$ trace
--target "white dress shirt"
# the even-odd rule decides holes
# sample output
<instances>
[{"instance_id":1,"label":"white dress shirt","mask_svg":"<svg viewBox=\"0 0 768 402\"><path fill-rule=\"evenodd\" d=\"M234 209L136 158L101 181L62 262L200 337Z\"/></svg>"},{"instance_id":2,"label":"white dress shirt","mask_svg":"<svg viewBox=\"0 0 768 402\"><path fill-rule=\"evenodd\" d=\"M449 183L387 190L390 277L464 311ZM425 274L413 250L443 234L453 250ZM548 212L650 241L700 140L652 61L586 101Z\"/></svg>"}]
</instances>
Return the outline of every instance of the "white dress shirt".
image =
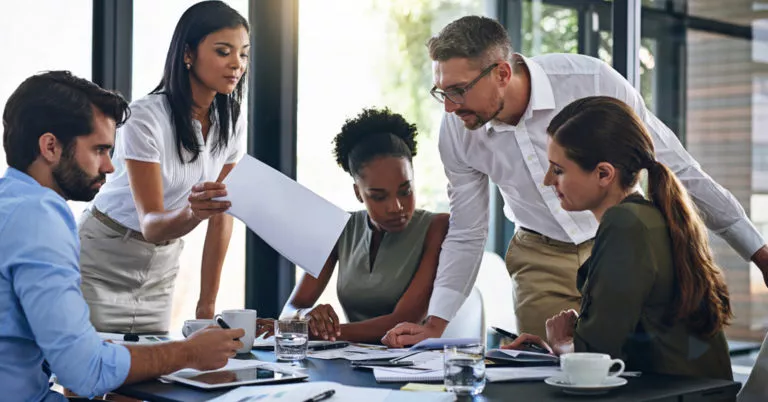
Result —
<instances>
[{"instance_id":1,"label":"white dress shirt","mask_svg":"<svg viewBox=\"0 0 768 402\"><path fill-rule=\"evenodd\" d=\"M428 314L450 320L472 289L479 267L488 233L489 211L489 178L498 186L503 197L505 216L519 226L531 229L556 240L578 244L594 237L598 224L591 211L569 212L563 210L553 188L542 185L548 166L546 129L553 117L572 101L589 96L601 95L614 97L628 104L643 120L652 135L658 160L670 168L683 183L701 212L708 227L724 239L747 261L765 242L733 195L711 179L681 144L673 132L645 107L642 97L620 74L599 59L575 54L550 54L531 58L515 55L526 64L530 72L531 92L529 105L516 127L494 120L475 130L467 130L456 114L445 114L441 126L439 141L440 154L448 180L451 219L449 231L443 243Z\"/></svg>"},{"instance_id":2,"label":"white dress shirt","mask_svg":"<svg viewBox=\"0 0 768 402\"><path fill-rule=\"evenodd\" d=\"M182 163L178 155L176 143L176 136L169 103L166 96L161 94L151 94L130 103L131 115L124 125L117 130L113 160L115 172L107 176L107 181L98 193L93 202L96 208L118 222L130 229L140 232L141 228L130 186L125 162L127 159L160 164L163 187L163 202L165 211L183 207L188 203L187 199L194 185L203 182L216 180L225 164L236 163L245 154L246 144L246 112L242 110L235 128L235 135L229 142L225 149L214 150L216 133L219 129L217 114L211 116L212 123L207 137L208 141L203 140L201 124L196 120L192 121L195 134L201 146L201 151L196 160L190 163ZM185 160L189 160L190 153L184 150Z\"/></svg>"}]
</instances>

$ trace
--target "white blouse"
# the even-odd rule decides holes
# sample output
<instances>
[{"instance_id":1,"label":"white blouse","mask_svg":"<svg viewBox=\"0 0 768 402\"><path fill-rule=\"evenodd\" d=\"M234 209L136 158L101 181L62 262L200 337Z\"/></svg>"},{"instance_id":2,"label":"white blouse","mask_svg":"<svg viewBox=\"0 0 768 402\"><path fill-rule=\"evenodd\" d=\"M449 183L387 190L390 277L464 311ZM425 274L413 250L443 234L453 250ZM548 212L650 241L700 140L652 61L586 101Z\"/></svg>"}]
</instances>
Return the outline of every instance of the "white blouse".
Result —
<instances>
[{"instance_id":1,"label":"white blouse","mask_svg":"<svg viewBox=\"0 0 768 402\"><path fill-rule=\"evenodd\" d=\"M192 187L198 183L216 180L225 164L236 163L245 154L247 137L246 132L246 110L242 110L235 127L235 136L231 138L226 148L213 151L219 128L217 116L213 114L207 142L203 141L201 124L196 120L192 120L193 128L199 143L203 145L198 158L193 162L182 163L177 152L174 127L170 105L165 94L151 94L130 103L131 115L125 124L117 130L113 160L115 172L107 176L107 181L93 201L95 207L123 225L133 230L140 231L140 225L137 211L131 192L125 161L129 159L160 164L163 186L163 202L165 210L172 210L185 206ZM183 149L185 160L189 161L191 153Z\"/></svg>"}]
</instances>

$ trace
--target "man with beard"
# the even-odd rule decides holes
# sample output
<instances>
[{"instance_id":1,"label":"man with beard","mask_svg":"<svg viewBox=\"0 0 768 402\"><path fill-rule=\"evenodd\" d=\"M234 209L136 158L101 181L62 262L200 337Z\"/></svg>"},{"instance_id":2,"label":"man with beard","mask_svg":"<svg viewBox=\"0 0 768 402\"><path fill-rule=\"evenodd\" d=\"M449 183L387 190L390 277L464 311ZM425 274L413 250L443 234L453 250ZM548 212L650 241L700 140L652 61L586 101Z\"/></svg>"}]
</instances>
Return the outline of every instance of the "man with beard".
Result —
<instances>
[{"instance_id":1,"label":"man with beard","mask_svg":"<svg viewBox=\"0 0 768 402\"><path fill-rule=\"evenodd\" d=\"M440 132L439 149L449 183L448 189L451 216L450 229L443 244L426 325L403 324L390 331L382 340L391 346L402 346L430 337L439 337L473 287L488 233L489 211L489 179L498 185L505 203L504 214L516 223L517 229L506 254L506 265L513 280L515 310L519 331L545 337L545 320L564 310L579 308L580 298L576 285L576 272L589 256L598 223L590 212L567 212L560 207L561 195L543 183L550 164L547 158L547 128L553 116L574 100L588 96L604 95L616 98L631 106L652 133L658 158L680 178L701 211L707 226L730 244L744 259L754 261L768 281L768 247L733 195L711 179L683 147L673 132L647 109L640 94L619 74L599 59L577 54L552 54L529 58L513 52L508 33L496 20L468 15L451 23L426 43L433 63L434 85L430 93L444 105L445 112ZM556 175L569 172L553 171Z\"/></svg>"},{"instance_id":2,"label":"man with beard","mask_svg":"<svg viewBox=\"0 0 768 402\"><path fill-rule=\"evenodd\" d=\"M65 71L55 71L29 77L8 99L3 116L4 133L3 142L9 168L0 181L0 309L0 390L14 400L56 401L67 399L49 388L50 373L56 374L61 384L79 394L91 397L105 393L123 384L141 381L189 367L203 370L221 368L243 343L236 339L245 335L242 329L229 330L210 328L197 332L185 341L151 345L122 346L102 341L89 321L89 310L80 289L79 242L75 220L65 200L91 201L113 168L109 154L114 142L116 127L124 122L128 114L128 103L119 95L102 89Z\"/></svg>"}]
</instances>

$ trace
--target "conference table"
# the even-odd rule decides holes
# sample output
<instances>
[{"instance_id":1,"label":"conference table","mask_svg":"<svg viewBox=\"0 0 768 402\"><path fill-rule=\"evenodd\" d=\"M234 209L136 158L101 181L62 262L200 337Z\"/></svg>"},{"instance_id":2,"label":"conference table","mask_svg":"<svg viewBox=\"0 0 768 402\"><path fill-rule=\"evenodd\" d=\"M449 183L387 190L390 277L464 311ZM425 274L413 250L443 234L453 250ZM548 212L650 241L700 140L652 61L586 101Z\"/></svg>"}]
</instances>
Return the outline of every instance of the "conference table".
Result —
<instances>
[{"instance_id":1,"label":"conference table","mask_svg":"<svg viewBox=\"0 0 768 402\"><path fill-rule=\"evenodd\" d=\"M627 385L613 390L603 395L577 396L565 394L561 390L547 385L543 381L488 383L483 393L475 397L458 397L459 401L582 401L676 401L680 402L707 401L733 401L742 384L732 381L657 375L644 373L639 377L629 377ZM324 360L308 358L301 363L309 377L310 381L329 381L351 386L399 389L406 383L377 383L370 370L351 368L347 360ZM189 402L206 401L228 392L229 390L206 391L179 384L154 380L120 387L114 393L142 400L162 402ZM256 359L269 362L277 362L272 351L254 351L249 354L237 355L243 359Z\"/></svg>"}]
</instances>

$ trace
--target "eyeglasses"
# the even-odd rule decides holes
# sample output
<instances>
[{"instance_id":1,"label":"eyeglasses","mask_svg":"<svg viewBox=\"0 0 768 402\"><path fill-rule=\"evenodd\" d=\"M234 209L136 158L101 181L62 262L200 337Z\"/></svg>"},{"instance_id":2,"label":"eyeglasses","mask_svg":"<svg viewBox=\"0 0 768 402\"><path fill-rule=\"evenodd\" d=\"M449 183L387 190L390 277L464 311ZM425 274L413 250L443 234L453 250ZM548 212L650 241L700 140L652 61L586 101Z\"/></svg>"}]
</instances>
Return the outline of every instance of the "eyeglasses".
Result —
<instances>
[{"instance_id":1,"label":"eyeglasses","mask_svg":"<svg viewBox=\"0 0 768 402\"><path fill-rule=\"evenodd\" d=\"M482 70L481 72L475 79L462 87L452 88L447 91L438 90L436 86L430 90L430 94L440 103L444 103L446 99L450 100L453 104L463 104L465 101L465 95L482 78L490 73L493 69L499 65L499 63L495 63Z\"/></svg>"}]
</instances>

